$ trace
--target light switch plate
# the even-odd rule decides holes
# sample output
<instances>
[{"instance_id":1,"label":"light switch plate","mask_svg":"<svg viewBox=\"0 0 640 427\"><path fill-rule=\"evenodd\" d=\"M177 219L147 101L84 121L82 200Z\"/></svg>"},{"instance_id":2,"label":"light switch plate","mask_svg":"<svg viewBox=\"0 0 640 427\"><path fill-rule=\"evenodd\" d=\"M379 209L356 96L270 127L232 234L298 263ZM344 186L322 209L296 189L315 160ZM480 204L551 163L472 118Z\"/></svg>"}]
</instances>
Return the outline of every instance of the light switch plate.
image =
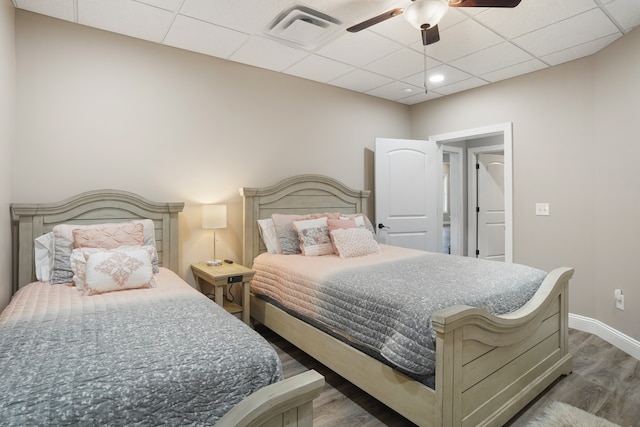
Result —
<instances>
[{"instance_id":1,"label":"light switch plate","mask_svg":"<svg viewBox=\"0 0 640 427\"><path fill-rule=\"evenodd\" d=\"M550 214L549 203L536 203L536 215L539 216L549 216Z\"/></svg>"}]
</instances>

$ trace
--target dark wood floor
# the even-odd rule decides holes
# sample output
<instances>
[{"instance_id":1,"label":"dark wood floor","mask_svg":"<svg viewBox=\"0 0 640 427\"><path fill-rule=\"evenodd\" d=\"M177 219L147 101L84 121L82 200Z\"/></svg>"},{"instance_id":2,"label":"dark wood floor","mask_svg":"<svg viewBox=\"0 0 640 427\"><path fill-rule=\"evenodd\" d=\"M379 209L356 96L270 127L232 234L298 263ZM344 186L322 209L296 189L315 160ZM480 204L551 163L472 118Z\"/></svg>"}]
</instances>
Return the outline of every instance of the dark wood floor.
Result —
<instances>
[{"instance_id":1,"label":"dark wood floor","mask_svg":"<svg viewBox=\"0 0 640 427\"><path fill-rule=\"evenodd\" d=\"M574 369L572 374L559 380L509 422L508 426L525 426L543 413L545 406L554 401L564 402L623 426L640 426L640 362L596 336L576 330L570 330L569 340L570 350L574 356ZM314 427L360 426L414 426L412 423L377 401L264 327L255 329L262 334L278 352L282 361L285 377L289 377L310 369L314 369L325 376L326 384L322 393L314 402Z\"/></svg>"}]
</instances>

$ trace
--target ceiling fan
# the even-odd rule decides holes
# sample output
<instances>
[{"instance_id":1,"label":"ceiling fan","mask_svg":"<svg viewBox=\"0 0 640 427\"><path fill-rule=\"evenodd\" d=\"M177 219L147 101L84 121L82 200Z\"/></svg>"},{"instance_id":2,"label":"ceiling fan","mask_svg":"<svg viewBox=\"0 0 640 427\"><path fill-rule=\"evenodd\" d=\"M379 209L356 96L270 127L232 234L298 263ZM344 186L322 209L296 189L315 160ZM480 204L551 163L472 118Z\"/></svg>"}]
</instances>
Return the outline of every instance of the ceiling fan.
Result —
<instances>
[{"instance_id":1,"label":"ceiling fan","mask_svg":"<svg viewBox=\"0 0 640 427\"><path fill-rule=\"evenodd\" d=\"M403 10L402 8L396 8L361 22L346 29L353 34L401 14L412 26L421 31L423 45L426 46L440 40L439 31L437 25L448 9L448 7L489 7L512 8L517 6L521 0L412 0L412 4Z\"/></svg>"}]
</instances>

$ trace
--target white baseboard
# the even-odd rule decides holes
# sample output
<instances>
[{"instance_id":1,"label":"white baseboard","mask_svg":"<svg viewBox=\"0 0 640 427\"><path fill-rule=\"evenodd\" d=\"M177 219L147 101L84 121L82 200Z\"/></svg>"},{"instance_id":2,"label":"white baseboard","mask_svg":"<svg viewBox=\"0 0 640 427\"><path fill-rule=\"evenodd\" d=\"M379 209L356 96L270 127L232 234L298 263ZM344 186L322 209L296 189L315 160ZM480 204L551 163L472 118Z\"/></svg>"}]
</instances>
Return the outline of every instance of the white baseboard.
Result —
<instances>
[{"instance_id":1,"label":"white baseboard","mask_svg":"<svg viewBox=\"0 0 640 427\"><path fill-rule=\"evenodd\" d=\"M576 329L593 334L599 337L623 351L635 358L640 360L640 342L622 333L599 321L594 319L570 313L569 315L568 324L570 328Z\"/></svg>"}]
</instances>

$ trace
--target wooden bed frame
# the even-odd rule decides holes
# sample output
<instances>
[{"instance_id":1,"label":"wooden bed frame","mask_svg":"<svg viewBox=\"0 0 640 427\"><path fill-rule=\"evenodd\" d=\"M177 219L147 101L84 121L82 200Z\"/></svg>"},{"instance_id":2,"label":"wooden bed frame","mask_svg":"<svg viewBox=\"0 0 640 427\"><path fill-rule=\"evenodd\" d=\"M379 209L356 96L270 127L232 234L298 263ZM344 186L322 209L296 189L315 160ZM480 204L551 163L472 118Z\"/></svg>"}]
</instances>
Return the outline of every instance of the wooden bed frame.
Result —
<instances>
[{"instance_id":1,"label":"wooden bed frame","mask_svg":"<svg viewBox=\"0 0 640 427\"><path fill-rule=\"evenodd\" d=\"M261 323L388 406L420 426L458 426L503 425L560 376L569 374L572 369L572 358L568 351L568 282L573 274L572 268L559 268L550 272L533 298L517 311L505 316L495 316L483 310L462 306L452 306L434 313L431 317L436 334L436 376L435 389L431 389L384 364L307 324L253 295L251 299L251 314L255 321ZM239 190L244 197L244 262L247 266L264 248L260 241L256 220L269 217L273 213L304 213L340 211L344 213L365 212L368 191L356 191L331 178L317 175L299 175L267 188L243 188Z\"/></svg>"},{"instance_id":2,"label":"wooden bed frame","mask_svg":"<svg viewBox=\"0 0 640 427\"><path fill-rule=\"evenodd\" d=\"M64 223L77 224L90 224L127 221L135 219L152 219L154 223L156 243L160 265L168 268L177 273L179 260L178 217L184 206L182 202L157 203L135 194L119 190L97 190L83 193L57 203L34 204L30 203L11 204L13 261L13 292L35 280L34 265L34 239L52 230L55 225ZM312 370L265 387L244 399L216 423L216 427L239 426L312 426L313 420L312 400L318 396L324 385L324 377Z\"/></svg>"}]
</instances>

